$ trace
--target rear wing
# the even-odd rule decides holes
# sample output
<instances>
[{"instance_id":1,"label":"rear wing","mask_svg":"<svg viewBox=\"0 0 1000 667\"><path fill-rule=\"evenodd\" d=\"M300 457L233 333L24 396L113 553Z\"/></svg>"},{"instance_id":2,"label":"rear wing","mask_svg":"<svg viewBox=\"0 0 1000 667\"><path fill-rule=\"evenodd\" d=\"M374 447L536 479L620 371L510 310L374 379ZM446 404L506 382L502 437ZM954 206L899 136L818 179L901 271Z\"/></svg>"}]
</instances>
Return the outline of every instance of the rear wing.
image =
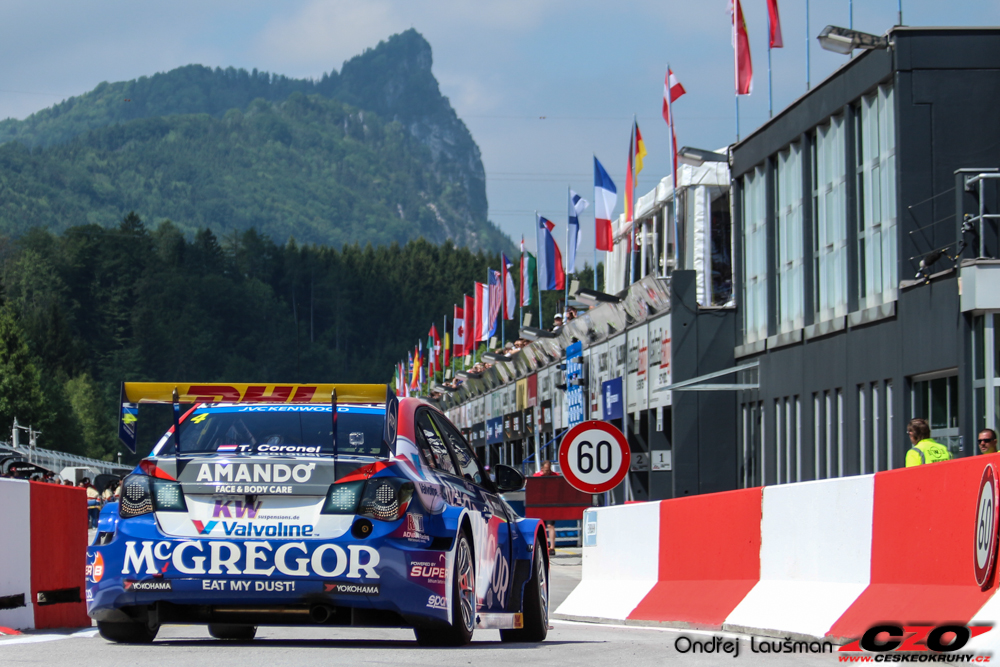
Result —
<instances>
[{"instance_id":1,"label":"rear wing","mask_svg":"<svg viewBox=\"0 0 1000 667\"><path fill-rule=\"evenodd\" d=\"M131 452L135 454L139 404L165 404L174 406L175 438L179 437L180 404L207 403L288 404L329 404L333 406L334 440L336 435L337 404L384 404L386 413L383 431L383 441L391 448L395 440L398 414L398 399L387 384L255 384L122 382L119 416L119 439Z\"/></svg>"}]
</instances>

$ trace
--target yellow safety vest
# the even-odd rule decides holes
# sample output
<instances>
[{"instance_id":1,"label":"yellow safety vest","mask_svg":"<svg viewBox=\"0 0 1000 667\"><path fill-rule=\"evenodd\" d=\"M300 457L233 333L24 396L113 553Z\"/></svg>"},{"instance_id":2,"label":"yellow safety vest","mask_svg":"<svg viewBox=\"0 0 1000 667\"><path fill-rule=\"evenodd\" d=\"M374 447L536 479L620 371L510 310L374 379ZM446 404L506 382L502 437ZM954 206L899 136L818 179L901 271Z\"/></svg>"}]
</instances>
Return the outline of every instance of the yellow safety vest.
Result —
<instances>
[{"instance_id":1,"label":"yellow safety vest","mask_svg":"<svg viewBox=\"0 0 1000 667\"><path fill-rule=\"evenodd\" d=\"M920 441L907 452L905 462L906 467L911 467L929 463L951 460L952 458L951 454L946 447L929 438Z\"/></svg>"}]
</instances>

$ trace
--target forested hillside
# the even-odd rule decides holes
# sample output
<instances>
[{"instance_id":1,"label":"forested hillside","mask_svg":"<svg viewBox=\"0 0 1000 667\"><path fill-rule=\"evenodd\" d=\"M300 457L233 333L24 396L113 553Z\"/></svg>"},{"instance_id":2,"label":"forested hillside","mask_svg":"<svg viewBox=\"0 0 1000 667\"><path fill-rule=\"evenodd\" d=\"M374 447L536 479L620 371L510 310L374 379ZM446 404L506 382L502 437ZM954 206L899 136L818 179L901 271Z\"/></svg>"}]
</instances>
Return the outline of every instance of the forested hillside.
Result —
<instances>
[{"instance_id":1,"label":"forested hillside","mask_svg":"<svg viewBox=\"0 0 1000 667\"><path fill-rule=\"evenodd\" d=\"M0 232L16 235L38 225L56 231L83 224L111 225L132 209L151 222L170 218L186 234L209 225L216 230L245 230L254 227L283 243L288 238L324 244L403 242L420 237L491 250L510 248L510 243L488 219L484 172L477 145L440 90L432 72L431 46L412 28L344 63L340 73L332 71L315 82L254 71L189 66L127 82L108 83L27 118L0 122L0 187Z\"/></svg>"},{"instance_id":2,"label":"forested hillside","mask_svg":"<svg viewBox=\"0 0 1000 667\"><path fill-rule=\"evenodd\" d=\"M17 420L44 430L40 445L109 459L118 449L115 416L121 380L386 382L401 355L470 288L474 280L483 280L488 266L498 267L499 257L422 240L378 247L349 245L339 249L276 243L252 230L217 236L205 228L188 241L177 226L167 221L150 230L132 213L114 227L79 226L58 235L36 228L17 240L0 242L4 299L0 314L0 424Z\"/></svg>"}]
</instances>

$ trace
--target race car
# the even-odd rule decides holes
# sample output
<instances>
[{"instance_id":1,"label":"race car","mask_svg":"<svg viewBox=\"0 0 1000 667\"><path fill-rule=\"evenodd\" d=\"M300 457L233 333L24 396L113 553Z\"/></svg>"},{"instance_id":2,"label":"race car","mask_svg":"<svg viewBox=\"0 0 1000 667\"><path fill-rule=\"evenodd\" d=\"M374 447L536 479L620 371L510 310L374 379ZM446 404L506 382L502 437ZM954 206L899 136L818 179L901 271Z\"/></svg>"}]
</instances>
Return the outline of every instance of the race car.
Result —
<instances>
[{"instance_id":1,"label":"race car","mask_svg":"<svg viewBox=\"0 0 1000 667\"><path fill-rule=\"evenodd\" d=\"M421 645L464 645L477 629L499 628L502 641L541 642L548 630L548 555L543 527L535 520L519 517L499 494L524 488L524 476L515 468L497 464L490 478L461 434L435 406L416 398L397 399L387 385L252 385L123 383L118 435L134 451L140 403L173 404L174 424L123 482L119 502L104 505L93 544L87 549L87 608L104 639L128 643L151 642L163 624L206 624L213 638L251 641L260 625L411 627Z\"/></svg>"}]
</instances>

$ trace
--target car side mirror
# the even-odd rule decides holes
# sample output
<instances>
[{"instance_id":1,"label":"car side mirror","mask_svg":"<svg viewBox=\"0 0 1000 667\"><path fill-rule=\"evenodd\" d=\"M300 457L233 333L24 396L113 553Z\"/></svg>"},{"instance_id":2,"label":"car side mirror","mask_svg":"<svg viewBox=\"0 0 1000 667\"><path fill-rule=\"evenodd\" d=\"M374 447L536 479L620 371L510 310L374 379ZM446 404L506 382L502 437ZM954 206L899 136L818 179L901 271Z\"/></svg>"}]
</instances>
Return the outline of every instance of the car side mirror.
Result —
<instances>
[{"instance_id":1,"label":"car side mirror","mask_svg":"<svg viewBox=\"0 0 1000 667\"><path fill-rule=\"evenodd\" d=\"M502 464L496 464L494 468L496 486L501 493L518 491L524 488L525 484L525 477L520 471L513 467Z\"/></svg>"}]
</instances>

